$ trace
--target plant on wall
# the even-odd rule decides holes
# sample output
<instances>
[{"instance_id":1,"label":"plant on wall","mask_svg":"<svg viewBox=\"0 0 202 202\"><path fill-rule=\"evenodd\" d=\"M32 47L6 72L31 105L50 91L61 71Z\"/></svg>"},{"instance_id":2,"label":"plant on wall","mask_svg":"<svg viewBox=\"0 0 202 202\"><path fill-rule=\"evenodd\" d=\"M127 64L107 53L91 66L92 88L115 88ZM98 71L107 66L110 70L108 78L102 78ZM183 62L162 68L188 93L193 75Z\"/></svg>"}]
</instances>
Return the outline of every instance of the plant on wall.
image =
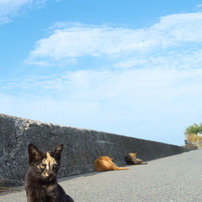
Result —
<instances>
[{"instance_id":1,"label":"plant on wall","mask_svg":"<svg viewBox=\"0 0 202 202\"><path fill-rule=\"evenodd\" d=\"M196 124L195 122L194 124L189 126L189 127L186 128L185 133L186 139L191 142L195 144L199 147L202 147L202 123Z\"/></svg>"}]
</instances>

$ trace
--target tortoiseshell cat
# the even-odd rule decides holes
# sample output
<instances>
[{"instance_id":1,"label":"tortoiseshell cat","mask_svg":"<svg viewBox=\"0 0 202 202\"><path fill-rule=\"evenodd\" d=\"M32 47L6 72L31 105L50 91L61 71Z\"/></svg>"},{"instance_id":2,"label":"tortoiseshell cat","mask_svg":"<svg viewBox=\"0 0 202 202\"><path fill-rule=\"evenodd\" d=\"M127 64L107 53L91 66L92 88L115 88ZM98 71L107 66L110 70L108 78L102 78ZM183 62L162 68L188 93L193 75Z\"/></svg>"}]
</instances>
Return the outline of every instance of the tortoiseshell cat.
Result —
<instances>
[{"instance_id":1,"label":"tortoiseshell cat","mask_svg":"<svg viewBox=\"0 0 202 202\"><path fill-rule=\"evenodd\" d=\"M26 174L25 182L25 186L27 198L27 202L73 202L73 200L70 196L66 195L65 191L63 189L57 182L57 174L60 167L60 163L61 153L63 148L63 144L59 145L53 150L49 153L50 152L43 153L36 148L33 144L28 145L29 161L29 168Z\"/></svg>"},{"instance_id":2,"label":"tortoiseshell cat","mask_svg":"<svg viewBox=\"0 0 202 202\"><path fill-rule=\"evenodd\" d=\"M129 165L143 165L148 163L145 162L141 159L136 158L137 153L129 153L125 158L126 163Z\"/></svg>"}]
</instances>

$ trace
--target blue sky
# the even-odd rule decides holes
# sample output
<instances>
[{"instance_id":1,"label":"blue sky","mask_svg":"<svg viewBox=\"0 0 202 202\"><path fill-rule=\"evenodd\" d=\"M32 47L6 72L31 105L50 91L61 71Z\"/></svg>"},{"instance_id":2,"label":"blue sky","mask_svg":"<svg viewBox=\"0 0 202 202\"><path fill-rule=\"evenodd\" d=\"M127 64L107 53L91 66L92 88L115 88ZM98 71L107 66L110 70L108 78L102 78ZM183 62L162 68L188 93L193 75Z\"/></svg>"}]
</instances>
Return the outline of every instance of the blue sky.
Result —
<instances>
[{"instance_id":1,"label":"blue sky","mask_svg":"<svg viewBox=\"0 0 202 202\"><path fill-rule=\"evenodd\" d=\"M0 0L0 113L75 127L91 129L162 142L180 145L184 145L184 134L185 128L194 123L202 122L202 11L202 0L191 1L187 0L144 0L140 1L134 0L95 0Z\"/></svg>"}]
</instances>

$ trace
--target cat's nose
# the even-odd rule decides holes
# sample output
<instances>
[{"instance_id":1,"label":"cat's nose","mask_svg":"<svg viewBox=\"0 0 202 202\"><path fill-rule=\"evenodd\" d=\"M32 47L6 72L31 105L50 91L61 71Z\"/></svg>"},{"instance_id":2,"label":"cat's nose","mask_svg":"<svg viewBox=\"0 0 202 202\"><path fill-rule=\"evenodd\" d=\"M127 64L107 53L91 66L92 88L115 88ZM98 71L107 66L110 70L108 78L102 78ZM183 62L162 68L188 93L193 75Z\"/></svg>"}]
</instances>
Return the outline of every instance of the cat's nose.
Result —
<instances>
[{"instance_id":1,"label":"cat's nose","mask_svg":"<svg viewBox=\"0 0 202 202\"><path fill-rule=\"evenodd\" d=\"M48 173L49 175L54 176L54 172L50 170Z\"/></svg>"}]
</instances>

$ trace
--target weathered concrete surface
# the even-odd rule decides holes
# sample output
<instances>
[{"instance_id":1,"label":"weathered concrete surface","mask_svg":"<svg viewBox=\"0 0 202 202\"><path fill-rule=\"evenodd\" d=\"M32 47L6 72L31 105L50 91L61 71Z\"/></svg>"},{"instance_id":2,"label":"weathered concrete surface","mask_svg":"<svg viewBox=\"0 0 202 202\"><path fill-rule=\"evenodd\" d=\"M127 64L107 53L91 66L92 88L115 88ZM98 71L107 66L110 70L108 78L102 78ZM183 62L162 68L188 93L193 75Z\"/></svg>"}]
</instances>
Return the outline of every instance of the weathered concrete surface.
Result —
<instances>
[{"instance_id":1,"label":"weathered concrete surface","mask_svg":"<svg viewBox=\"0 0 202 202\"><path fill-rule=\"evenodd\" d=\"M125 165L125 161L124 159L127 154L131 152L138 152L138 157L143 159L145 161L181 153L185 151L185 148L173 145L139 139L102 132L56 125L15 117L0 114L0 179L4 178L7 179L7 183L11 185L19 185L23 184L26 171L28 167L28 157L27 148L30 143L35 144L41 151L49 151L59 144L64 143L64 149L62 155L62 163L59 174L59 177L63 177L78 174L94 171L94 162L97 157L103 155L107 155L114 158L114 162L120 165Z\"/></svg>"}]
</instances>

